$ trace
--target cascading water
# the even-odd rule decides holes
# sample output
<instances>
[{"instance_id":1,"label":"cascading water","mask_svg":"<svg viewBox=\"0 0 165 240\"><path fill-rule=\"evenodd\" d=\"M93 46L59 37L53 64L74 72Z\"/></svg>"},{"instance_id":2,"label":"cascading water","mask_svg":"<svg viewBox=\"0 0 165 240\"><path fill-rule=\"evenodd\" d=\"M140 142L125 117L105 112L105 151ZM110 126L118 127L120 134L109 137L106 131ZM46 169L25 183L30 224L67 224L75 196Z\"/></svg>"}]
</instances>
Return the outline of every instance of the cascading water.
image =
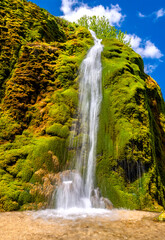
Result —
<instances>
[{"instance_id":1,"label":"cascading water","mask_svg":"<svg viewBox=\"0 0 165 240\"><path fill-rule=\"evenodd\" d=\"M56 204L58 209L61 208L66 209L75 207L82 208L88 208L92 207L91 195L92 191L94 194L94 176L95 172L96 152L97 135L98 125L98 119L102 97L101 84L102 71L101 58L101 54L103 47L101 44L101 40L97 39L95 33L91 31L94 41L94 46L90 50L86 57L83 61L81 65L80 73L79 100L79 131L82 135L81 142L81 150L77 150L75 171L69 171L65 174L61 176L61 183L57 190L56 199Z\"/></svg>"},{"instance_id":2,"label":"cascading water","mask_svg":"<svg viewBox=\"0 0 165 240\"><path fill-rule=\"evenodd\" d=\"M46 219L53 218L63 218L72 219L90 216L106 216L113 220L118 219L118 214L115 210L109 211L113 206L111 202L108 199L101 197L100 192L98 188L94 189L94 181L95 169L96 153L97 135L98 125L100 106L102 98L101 85L102 70L101 61L101 54L103 47L101 44L101 40L97 39L95 34L92 30L91 33L94 39L94 46L92 47L81 65L80 74L78 119L77 124L73 124L70 148L74 150L74 137L78 137L79 141L76 152L76 157L73 161L73 170L68 170L61 173L60 182L56 194L56 209L48 209L40 211L35 214L35 218L41 217Z\"/></svg>"}]
</instances>

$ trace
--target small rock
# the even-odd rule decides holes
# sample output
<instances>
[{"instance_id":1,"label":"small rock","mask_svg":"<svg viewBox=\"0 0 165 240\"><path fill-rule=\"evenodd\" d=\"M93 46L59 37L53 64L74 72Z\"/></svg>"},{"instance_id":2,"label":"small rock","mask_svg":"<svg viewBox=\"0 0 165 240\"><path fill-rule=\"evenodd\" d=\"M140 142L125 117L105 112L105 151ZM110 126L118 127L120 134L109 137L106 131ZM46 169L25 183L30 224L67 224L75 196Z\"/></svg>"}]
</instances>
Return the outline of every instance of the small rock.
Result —
<instances>
[{"instance_id":1,"label":"small rock","mask_svg":"<svg viewBox=\"0 0 165 240\"><path fill-rule=\"evenodd\" d=\"M165 212L161 213L158 217L158 220L161 221L165 221Z\"/></svg>"},{"instance_id":2,"label":"small rock","mask_svg":"<svg viewBox=\"0 0 165 240\"><path fill-rule=\"evenodd\" d=\"M109 199L102 197L101 199L104 203L105 204L105 208L111 210L114 208L112 203Z\"/></svg>"}]
</instances>

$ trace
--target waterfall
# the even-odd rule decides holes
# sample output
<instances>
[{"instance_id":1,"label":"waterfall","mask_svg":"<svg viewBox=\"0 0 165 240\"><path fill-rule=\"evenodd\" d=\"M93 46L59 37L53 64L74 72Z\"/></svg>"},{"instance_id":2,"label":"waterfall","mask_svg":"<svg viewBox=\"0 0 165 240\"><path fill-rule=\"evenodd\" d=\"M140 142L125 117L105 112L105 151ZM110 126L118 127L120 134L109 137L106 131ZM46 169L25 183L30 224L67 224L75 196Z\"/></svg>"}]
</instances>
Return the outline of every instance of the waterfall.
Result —
<instances>
[{"instance_id":1,"label":"waterfall","mask_svg":"<svg viewBox=\"0 0 165 240\"><path fill-rule=\"evenodd\" d=\"M61 208L66 209L75 207L82 208L88 208L92 207L92 202L91 198L95 199L94 180L95 171L96 155L96 151L97 137L98 125L100 106L102 98L102 90L101 83L102 75L101 54L103 47L101 44L101 40L96 37L95 33L91 31L94 41L94 46L90 50L81 65L80 71L79 94L78 125L75 127L81 135L81 149L77 149L75 168L75 170L71 171L67 171L66 173L61 175L61 183L57 190L56 198L56 202L57 208ZM98 197L97 200L98 203Z\"/></svg>"}]
</instances>

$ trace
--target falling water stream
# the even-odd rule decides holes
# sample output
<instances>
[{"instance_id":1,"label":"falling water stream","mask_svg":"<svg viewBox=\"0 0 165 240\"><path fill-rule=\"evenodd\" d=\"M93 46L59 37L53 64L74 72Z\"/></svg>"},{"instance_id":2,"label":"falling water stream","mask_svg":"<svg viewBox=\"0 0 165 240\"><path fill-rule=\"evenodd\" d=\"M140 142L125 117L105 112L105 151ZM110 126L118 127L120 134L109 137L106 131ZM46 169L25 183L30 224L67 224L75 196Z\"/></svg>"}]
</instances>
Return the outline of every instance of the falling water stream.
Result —
<instances>
[{"instance_id":1,"label":"falling water stream","mask_svg":"<svg viewBox=\"0 0 165 240\"><path fill-rule=\"evenodd\" d=\"M42 214L47 217L55 214L56 217L62 217L70 215L83 216L89 215L106 214L108 210L105 209L105 203L100 195L98 188L94 189L95 168L96 160L96 152L97 136L98 126L100 107L102 99L102 86L101 84L102 76L101 53L103 49L103 46L100 39L98 39L93 31L90 31L94 40L94 46L91 48L86 57L81 64L79 81L79 99L78 118L77 125L73 127L73 135L71 138L71 146L73 142L76 130L78 127L78 133L81 137L81 148L77 148L76 155L76 159L74 169L61 174L61 182L56 193L56 210L48 210Z\"/></svg>"},{"instance_id":2,"label":"falling water stream","mask_svg":"<svg viewBox=\"0 0 165 240\"><path fill-rule=\"evenodd\" d=\"M101 83L102 75L101 54L103 47L100 39L97 39L95 34L92 30L91 33L94 39L94 46L90 50L86 57L81 64L80 75L79 98L79 131L82 135L82 139L81 150L77 153L75 170L66 175L62 176L62 182L57 191L57 208L67 209L76 207L79 208L88 208L92 207L91 194L94 195L98 202L97 192L95 195L96 190L94 190L94 177L95 173L96 151L97 135L100 106L102 98Z\"/></svg>"}]
</instances>

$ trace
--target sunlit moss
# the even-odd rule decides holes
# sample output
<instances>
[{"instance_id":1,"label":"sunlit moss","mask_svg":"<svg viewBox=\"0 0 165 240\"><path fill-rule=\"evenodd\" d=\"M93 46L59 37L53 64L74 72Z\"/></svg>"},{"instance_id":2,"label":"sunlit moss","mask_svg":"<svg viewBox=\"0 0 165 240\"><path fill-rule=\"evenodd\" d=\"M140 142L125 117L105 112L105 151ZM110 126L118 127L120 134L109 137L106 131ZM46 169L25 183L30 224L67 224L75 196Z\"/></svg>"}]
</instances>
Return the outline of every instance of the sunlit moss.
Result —
<instances>
[{"instance_id":1,"label":"sunlit moss","mask_svg":"<svg viewBox=\"0 0 165 240\"><path fill-rule=\"evenodd\" d=\"M48 199L44 194L44 191L38 191L39 183L47 184L43 180L36 177L39 170L42 169L47 174L55 174L65 167L67 156L68 137L73 117L76 111L78 103L78 73L79 67L83 59L93 42L90 32L86 29L73 24L52 15L45 10L28 1L16 0L0 1L1 15L1 23L0 28L1 34L0 75L0 141L0 211L7 211L20 209L29 209L43 207Z\"/></svg>"},{"instance_id":2,"label":"sunlit moss","mask_svg":"<svg viewBox=\"0 0 165 240\"><path fill-rule=\"evenodd\" d=\"M70 161L74 158L76 147L81 147L82 134L74 137L72 150L69 146L70 139L69 135L73 117L76 122L76 112L78 105L78 77L80 65L93 41L89 31L85 28L53 16L43 9L30 2L17 0L0 1L2 21L0 28L1 32L0 77L0 130L0 211L8 211L22 209L35 209L46 206L55 182L52 176L71 165ZM165 206L165 161L165 108L160 89L155 81L144 73L144 66L141 57L132 50L120 42L115 40L103 40L104 50L102 54L103 77L102 81L103 91L103 98L100 115L97 150L96 182L104 195L111 199L115 207L137 208L151 210L160 209L159 205ZM48 195L47 191L48 188L52 189Z\"/></svg>"},{"instance_id":3,"label":"sunlit moss","mask_svg":"<svg viewBox=\"0 0 165 240\"><path fill-rule=\"evenodd\" d=\"M163 119L165 112L164 102L159 88L155 81L144 73L144 69L143 62L140 56L131 49L116 40L103 40L104 48L102 55L103 73L103 97L100 115L97 148L97 164L96 169L97 183L105 196L109 197L116 207L120 207L144 209L157 209L157 205L156 200L159 204L164 206L164 196L165 192L164 183L164 170L163 165L165 149L161 140L164 135L164 123L159 119ZM156 105L154 110L153 103Z\"/></svg>"}]
</instances>

